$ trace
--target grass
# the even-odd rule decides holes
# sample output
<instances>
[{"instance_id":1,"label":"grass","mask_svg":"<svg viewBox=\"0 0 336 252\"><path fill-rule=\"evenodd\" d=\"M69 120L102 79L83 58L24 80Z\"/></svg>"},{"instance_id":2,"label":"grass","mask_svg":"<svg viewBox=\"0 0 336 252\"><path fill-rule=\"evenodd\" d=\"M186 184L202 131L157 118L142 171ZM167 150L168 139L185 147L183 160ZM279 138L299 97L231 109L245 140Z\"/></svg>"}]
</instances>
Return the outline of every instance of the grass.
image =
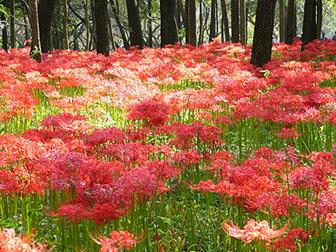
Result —
<instances>
[{"instance_id":1,"label":"grass","mask_svg":"<svg viewBox=\"0 0 336 252\"><path fill-rule=\"evenodd\" d=\"M135 247L134 251L266 251L258 243L247 245L238 240L229 237L223 232L221 225L224 220L231 220L241 228L251 218L258 220L267 220L278 227L283 227L288 220L284 218L273 219L267 214L261 212L251 213L245 212L242 207L231 204L230 200L224 199L219 194L191 191L182 181L187 180L195 184L202 180L216 179L212 173L204 170L201 166L188 168L175 182L180 185L174 191L158 195L146 203L138 204L133 211L117 220L104 225L97 225L90 221L68 222L64 219L50 216L50 212L57 209L60 204L66 202L69 196L64 193L49 191L44 196L34 195L17 195L10 197L2 195L0 201L1 227L14 227L17 231L35 235L35 239L48 244L52 246L54 251L96 251L100 248L91 237L98 234L107 235L110 230L127 230L140 236L142 242ZM225 143L224 148L234 154L238 163L248 158L258 148L268 146L274 149L281 149L290 145L288 141L279 139L277 134L284 125L271 122L266 122L251 118L240 120L230 125L222 127L222 137ZM306 123L299 123L294 126L300 135L293 146L298 153L311 153L315 151L331 151L336 140L336 129L328 124ZM1 133L21 133L27 129L38 128L42 120L48 116L63 111L50 105L47 97L38 89L35 94L41 101L31 118L14 117L8 122L0 124ZM125 111L111 107L107 103L97 102L80 111L80 114L85 115L90 123L97 128L112 127L126 128L130 123L125 117ZM300 246L299 251L335 251L336 230L325 228L321 230L320 238L312 238L308 244ZM173 85L162 87L162 91L174 90L212 88L205 83L179 82ZM196 120L201 111L186 110L175 116L172 120L186 123L190 123ZM298 216L290 220L294 226L310 228L315 225L305 216ZM62 94L73 97L82 95L85 90L79 87L60 90ZM149 141L159 143L167 143L170 138L153 136ZM321 86L335 87L335 81L321 84Z\"/></svg>"}]
</instances>

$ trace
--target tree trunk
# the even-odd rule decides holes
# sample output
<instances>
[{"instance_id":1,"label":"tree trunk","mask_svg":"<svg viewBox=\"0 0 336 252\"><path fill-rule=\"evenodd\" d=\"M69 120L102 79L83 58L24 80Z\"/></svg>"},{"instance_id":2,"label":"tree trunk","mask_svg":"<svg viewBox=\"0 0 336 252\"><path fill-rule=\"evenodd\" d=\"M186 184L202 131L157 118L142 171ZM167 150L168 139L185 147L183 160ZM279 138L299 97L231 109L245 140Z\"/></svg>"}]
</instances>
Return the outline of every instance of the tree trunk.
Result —
<instances>
[{"instance_id":1,"label":"tree trunk","mask_svg":"<svg viewBox=\"0 0 336 252\"><path fill-rule=\"evenodd\" d=\"M185 36L186 44L190 44L190 35L189 20L190 16L189 18L190 5L189 7L190 0L185 0L185 15L186 19L185 26Z\"/></svg>"},{"instance_id":2,"label":"tree trunk","mask_svg":"<svg viewBox=\"0 0 336 252\"><path fill-rule=\"evenodd\" d=\"M199 34L198 43L199 45L203 44L202 36L203 30L203 4L202 0L200 0L199 3Z\"/></svg>"},{"instance_id":3,"label":"tree trunk","mask_svg":"<svg viewBox=\"0 0 336 252\"><path fill-rule=\"evenodd\" d=\"M164 45L172 44L172 45L178 42L178 37L176 25L175 15L176 5L176 1L174 0L160 0L161 32L161 47L166 46Z\"/></svg>"},{"instance_id":4,"label":"tree trunk","mask_svg":"<svg viewBox=\"0 0 336 252\"><path fill-rule=\"evenodd\" d=\"M68 11L67 0L63 0L63 28L64 44L64 49L69 49L69 41L67 25L68 21Z\"/></svg>"},{"instance_id":5,"label":"tree trunk","mask_svg":"<svg viewBox=\"0 0 336 252\"><path fill-rule=\"evenodd\" d=\"M110 3L112 11L114 17L120 32L124 45L125 49L129 49L130 46L127 38L122 24L120 19L119 12L119 8L118 1L114 2L113 0L110 0Z\"/></svg>"},{"instance_id":6,"label":"tree trunk","mask_svg":"<svg viewBox=\"0 0 336 252\"><path fill-rule=\"evenodd\" d=\"M153 47L153 34L152 17L152 0L148 0L148 45L149 47Z\"/></svg>"},{"instance_id":7,"label":"tree trunk","mask_svg":"<svg viewBox=\"0 0 336 252\"><path fill-rule=\"evenodd\" d=\"M320 38L322 30L323 15L323 11L322 0L316 0L317 8L317 38Z\"/></svg>"},{"instance_id":8,"label":"tree trunk","mask_svg":"<svg viewBox=\"0 0 336 252\"><path fill-rule=\"evenodd\" d=\"M37 0L29 0L29 5L31 17L31 23L32 37L32 41L30 55L31 58L39 62L43 61L42 60L41 47L40 35L39 24L39 20L38 9Z\"/></svg>"},{"instance_id":9,"label":"tree trunk","mask_svg":"<svg viewBox=\"0 0 336 252\"><path fill-rule=\"evenodd\" d=\"M113 31L112 24L110 19L108 19L109 31L110 45L111 43L112 50L115 50L115 41ZM109 11L108 12L109 14Z\"/></svg>"},{"instance_id":10,"label":"tree trunk","mask_svg":"<svg viewBox=\"0 0 336 252\"><path fill-rule=\"evenodd\" d=\"M222 17L222 25L223 29L222 34L224 35L225 33L225 40L226 42L230 41L229 23L228 21L227 8L225 0L221 0Z\"/></svg>"},{"instance_id":11,"label":"tree trunk","mask_svg":"<svg viewBox=\"0 0 336 252\"><path fill-rule=\"evenodd\" d=\"M8 51L9 47L8 49L8 40L7 25L3 25L5 26L2 29L2 48L6 51ZM0 21L6 22L6 18L4 13L0 12Z\"/></svg>"},{"instance_id":12,"label":"tree trunk","mask_svg":"<svg viewBox=\"0 0 336 252\"><path fill-rule=\"evenodd\" d=\"M274 20L276 0L258 0L257 3L256 18L253 43L251 63L256 66L261 67L265 64L271 60L272 48L272 38L274 26Z\"/></svg>"},{"instance_id":13,"label":"tree trunk","mask_svg":"<svg viewBox=\"0 0 336 252\"><path fill-rule=\"evenodd\" d=\"M246 44L247 41L246 36L246 15L245 0L240 0L239 10L240 12L240 41L242 44Z\"/></svg>"},{"instance_id":14,"label":"tree trunk","mask_svg":"<svg viewBox=\"0 0 336 252\"><path fill-rule=\"evenodd\" d=\"M316 0L306 0L305 3L304 8L304 12L303 31L303 44L305 45L311 42L317 38L316 18Z\"/></svg>"},{"instance_id":15,"label":"tree trunk","mask_svg":"<svg viewBox=\"0 0 336 252\"><path fill-rule=\"evenodd\" d=\"M285 5L284 0L279 0L279 40L280 42L284 42L285 40Z\"/></svg>"},{"instance_id":16,"label":"tree trunk","mask_svg":"<svg viewBox=\"0 0 336 252\"><path fill-rule=\"evenodd\" d=\"M86 33L86 39L85 50L88 51L89 51L90 47L89 49L90 41L90 28L89 11L89 0L85 0L85 17Z\"/></svg>"},{"instance_id":17,"label":"tree trunk","mask_svg":"<svg viewBox=\"0 0 336 252\"><path fill-rule=\"evenodd\" d=\"M294 33L295 37L297 33L297 5L295 0L294 1Z\"/></svg>"},{"instance_id":18,"label":"tree trunk","mask_svg":"<svg viewBox=\"0 0 336 252\"><path fill-rule=\"evenodd\" d=\"M135 4L135 0L126 0L128 19L130 31L130 36L131 46L137 46L141 48L143 48L144 44L143 40L143 36L141 27L141 23L139 13L138 6Z\"/></svg>"},{"instance_id":19,"label":"tree trunk","mask_svg":"<svg viewBox=\"0 0 336 252\"><path fill-rule=\"evenodd\" d=\"M95 16L96 30L96 40L97 54L103 54L106 56L110 55L109 54L109 35L108 20L108 16L107 1L105 0L95 0L94 12Z\"/></svg>"},{"instance_id":20,"label":"tree trunk","mask_svg":"<svg viewBox=\"0 0 336 252\"><path fill-rule=\"evenodd\" d=\"M186 5L185 9L187 22L186 33L186 43L192 45L196 47L197 46L196 35L196 5L195 0L186 0Z\"/></svg>"},{"instance_id":21,"label":"tree trunk","mask_svg":"<svg viewBox=\"0 0 336 252\"><path fill-rule=\"evenodd\" d=\"M231 27L232 31L231 33L232 37L231 38L233 43L239 42L239 3L238 1L240 0L231 0Z\"/></svg>"},{"instance_id":22,"label":"tree trunk","mask_svg":"<svg viewBox=\"0 0 336 252\"><path fill-rule=\"evenodd\" d=\"M15 40L15 15L14 6L15 0L11 0L10 3L10 35L11 33L10 40L11 48L15 48L15 43L16 45Z\"/></svg>"},{"instance_id":23,"label":"tree trunk","mask_svg":"<svg viewBox=\"0 0 336 252\"><path fill-rule=\"evenodd\" d=\"M293 38L296 36L294 27L295 25L295 0L288 0L287 14L286 27L286 35L285 40L286 44L290 44L289 45L293 43Z\"/></svg>"},{"instance_id":24,"label":"tree trunk","mask_svg":"<svg viewBox=\"0 0 336 252\"><path fill-rule=\"evenodd\" d=\"M210 29L210 43L216 36L216 1L218 0L211 0L211 12Z\"/></svg>"},{"instance_id":25,"label":"tree trunk","mask_svg":"<svg viewBox=\"0 0 336 252\"><path fill-rule=\"evenodd\" d=\"M39 0L38 6L39 22L40 35L41 43L41 48L43 53L47 53L51 48L48 47L48 41L50 37L51 24L53 19L56 1L57 0Z\"/></svg>"}]
</instances>

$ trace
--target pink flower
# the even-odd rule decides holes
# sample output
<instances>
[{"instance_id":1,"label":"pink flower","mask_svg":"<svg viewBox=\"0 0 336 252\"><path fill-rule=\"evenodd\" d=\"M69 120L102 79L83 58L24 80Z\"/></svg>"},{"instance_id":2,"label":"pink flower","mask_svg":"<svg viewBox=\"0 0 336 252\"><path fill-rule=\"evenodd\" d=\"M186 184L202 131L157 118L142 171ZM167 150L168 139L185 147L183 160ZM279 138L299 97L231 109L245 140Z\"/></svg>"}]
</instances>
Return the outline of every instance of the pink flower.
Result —
<instances>
[{"instance_id":1,"label":"pink flower","mask_svg":"<svg viewBox=\"0 0 336 252\"><path fill-rule=\"evenodd\" d=\"M288 228L288 225L286 225L282 228L278 230L274 230L270 228L269 223L266 221L256 222L256 221L252 219L247 222L243 229L241 229L229 222L224 222L223 224L223 228L226 233L230 236L243 241L246 243L250 243L254 240L257 240L272 241L277 238L281 237Z\"/></svg>"}]
</instances>

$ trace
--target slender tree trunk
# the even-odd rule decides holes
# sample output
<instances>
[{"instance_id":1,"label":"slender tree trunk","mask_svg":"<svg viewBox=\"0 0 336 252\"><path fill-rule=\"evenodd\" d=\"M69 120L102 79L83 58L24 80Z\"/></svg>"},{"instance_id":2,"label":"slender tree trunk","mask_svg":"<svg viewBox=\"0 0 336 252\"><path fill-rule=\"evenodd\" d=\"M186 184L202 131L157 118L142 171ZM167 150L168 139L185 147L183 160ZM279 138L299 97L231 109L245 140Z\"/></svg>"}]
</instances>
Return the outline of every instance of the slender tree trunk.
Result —
<instances>
[{"instance_id":1,"label":"slender tree trunk","mask_svg":"<svg viewBox=\"0 0 336 252\"><path fill-rule=\"evenodd\" d=\"M143 48L144 45L140 19L138 7L135 3L135 0L126 0L127 9L129 26L130 30L130 36L131 46L137 46L141 48Z\"/></svg>"},{"instance_id":2,"label":"slender tree trunk","mask_svg":"<svg viewBox=\"0 0 336 252\"><path fill-rule=\"evenodd\" d=\"M129 49L130 46L127 38L122 24L120 19L119 12L119 8L118 1L114 2L114 0L110 0L110 3L112 11L114 17L120 32L124 45L125 49Z\"/></svg>"},{"instance_id":3,"label":"slender tree trunk","mask_svg":"<svg viewBox=\"0 0 336 252\"><path fill-rule=\"evenodd\" d=\"M316 16L316 0L306 0L305 3L304 8L304 12L303 31L303 44L305 45L311 42L317 38Z\"/></svg>"},{"instance_id":4,"label":"slender tree trunk","mask_svg":"<svg viewBox=\"0 0 336 252\"><path fill-rule=\"evenodd\" d=\"M11 0L10 3L10 35L11 33L10 40L11 48L15 48L15 46L16 48L15 43L16 45L15 40L16 42L15 37L15 15L14 6L15 0Z\"/></svg>"},{"instance_id":5,"label":"slender tree trunk","mask_svg":"<svg viewBox=\"0 0 336 252\"><path fill-rule=\"evenodd\" d=\"M246 44L247 41L246 36L246 15L245 0L240 0L239 10L240 12L240 41L242 44Z\"/></svg>"},{"instance_id":6,"label":"slender tree trunk","mask_svg":"<svg viewBox=\"0 0 336 252\"><path fill-rule=\"evenodd\" d=\"M178 37L176 25L175 15L176 5L176 1L174 0L160 0L160 4L161 26L161 45L162 47L169 44L174 44L178 41Z\"/></svg>"},{"instance_id":7,"label":"slender tree trunk","mask_svg":"<svg viewBox=\"0 0 336 252\"><path fill-rule=\"evenodd\" d=\"M254 36L252 52L251 64L260 67L262 66L271 60L272 48L272 38L274 26L274 21L276 0L258 0L257 2L256 19L254 32Z\"/></svg>"},{"instance_id":8,"label":"slender tree trunk","mask_svg":"<svg viewBox=\"0 0 336 252\"><path fill-rule=\"evenodd\" d=\"M231 33L232 37L231 38L233 43L239 42L239 3L238 1L240 0L231 0L231 27L232 31Z\"/></svg>"},{"instance_id":9,"label":"slender tree trunk","mask_svg":"<svg viewBox=\"0 0 336 252\"><path fill-rule=\"evenodd\" d=\"M109 35L108 20L108 16L107 1L105 0L95 0L94 12L95 16L96 27L97 53L98 54L103 54L106 56L110 55L109 54Z\"/></svg>"},{"instance_id":10,"label":"slender tree trunk","mask_svg":"<svg viewBox=\"0 0 336 252\"><path fill-rule=\"evenodd\" d=\"M153 47L153 35L152 18L152 0L148 0L148 45L149 47Z\"/></svg>"},{"instance_id":11,"label":"slender tree trunk","mask_svg":"<svg viewBox=\"0 0 336 252\"><path fill-rule=\"evenodd\" d=\"M285 5L284 0L279 0L279 40L280 42L284 42L285 40Z\"/></svg>"},{"instance_id":12,"label":"slender tree trunk","mask_svg":"<svg viewBox=\"0 0 336 252\"><path fill-rule=\"evenodd\" d=\"M27 21L27 17L26 14L27 10L24 4L22 3L24 2L19 2L21 3L20 7L21 5L21 9L23 18L24 25L25 23L24 28L25 40L28 40L29 38L29 31L28 29L29 25L29 21Z\"/></svg>"},{"instance_id":13,"label":"slender tree trunk","mask_svg":"<svg viewBox=\"0 0 336 252\"><path fill-rule=\"evenodd\" d=\"M218 0L211 0L211 12L210 29L210 39L208 40L212 41L216 36L216 1Z\"/></svg>"},{"instance_id":14,"label":"slender tree trunk","mask_svg":"<svg viewBox=\"0 0 336 252\"><path fill-rule=\"evenodd\" d=\"M176 0L177 2L177 6L176 6L177 8L175 12L177 21L178 23L178 28L182 28L182 23L180 22L180 18L179 16L183 17L182 18L182 20L184 27L187 27L187 21L186 10L184 8L182 0ZM170 0L166 0L168 1Z\"/></svg>"},{"instance_id":15,"label":"slender tree trunk","mask_svg":"<svg viewBox=\"0 0 336 252\"><path fill-rule=\"evenodd\" d=\"M6 51L8 51L9 47L8 49L8 40L7 25L5 25L2 29L2 48ZM5 14L1 12L0 13L0 21L1 21L5 22L6 20Z\"/></svg>"},{"instance_id":16,"label":"slender tree trunk","mask_svg":"<svg viewBox=\"0 0 336 252\"><path fill-rule=\"evenodd\" d=\"M297 33L297 5L295 0L294 1L294 33L295 37Z\"/></svg>"},{"instance_id":17,"label":"slender tree trunk","mask_svg":"<svg viewBox=\"0 0 336 252\"><path fill-rule=\"evenodd\" d=\"M88 51L89 51L90 47L89 48L90 44L90 27L89 10L89 0L85 0L85 17L86 33L86 39L85 50Z\"/></svg>"},{"instance_id":18,"label":"slender tree trunk","mask_svg":"<svg viewBox=\"0 0 336 252\"><path fill-rule=\"evenodd\" d=\"M190 44L196 47L197 46L196 35L196 5L195 0L186 0L186 5L185 10L186 14L185 15L187 20L186 35L186 43L189 44Z\"/></svg>"},{"instance_id":19,"label":"slender tree trunk","mask_svg":"<svg viewBox=\"0 0 336 252\"><path fill-rule=\"evenodd\" d=\"M64 49L69 49L69 43L68 30L67 26L68 20L68 11L67 0L63 0L63 27L64 45Z\"/></svg>"},{"instance_id":20,"label":"slender tree trunk","mask_svg":"<svg viewBox=\"0 0 336 252\"><path fill-rule=\"evenodd\" d=\"M317 38L320 38L322 30L323 14L323 9L322 0L316 0L317 8Z\"/></svg>"},{"instance_id":21,"label":"slender tree trunk","mask_svg":"<svg viewBox=\"0 0 336 252\"><path fill-rule=\"evenodd\" d=\"M199 2L199 34L198 43L199 45L203 44L202 38L203 26L203 1L201 0Z\"/></svg>"},{"instance_id":22,"label":"slender tree trunk","mask_svg":"<svg viewBox=\"0 0 336 252\"><path fill-rule=\"evenodd\" d=\"M185 26L185 36L186 44L190 44L190 35L189 20L190 16L189 18L190 4L190 0L185 0L185 15L186 19Z\"/></svg>"},{"instance_id":23,"label":"slender tree trunk","mask_svg":"<svg viewBox=\"0 0 336 252\"><path fill-rule=\"evenodd\" d=\"M286 35L285 40L286 44L290 44L289 45L293 43L293 38L296 36L294 27L295 25L295 0L288 0L287 14L286 27Z\"/></svg>"},{"instance_id":24,"label":"slender tree trunk","mask_svg":"<svg viewBox=\"0 0 336 252\"><path fill-rule=\"evenodd\" d=\"M109 31L110 43L113 50L115 49L115 43L113 31L112 24L110 19L108 19Z\"/></svg>"},{"instance_id":25,"label":"slender tree trunk","mask_svg":"<svg viewBox=\"0 0 336 252\"><path fill-rule=\"evenodd\" d=\"M37 0L29 0L29 5L31 17L31 23L32 37L32 41L30 55L31 58L39 62L43 61L42 60L41 47L40 35L39 24L39 20L38 9Z\"/></svg>"},{"instance_id":26,"label":"slender tree trunk","mask_svg":"<svg viewBox=\"0 0 336 252\"><path fill-rule=\"evenodd\" d=\"M50 33L52 21L54 16L54 12L56 4L56 0L39 0L38 6L39 20L39 24L40 34L42 53L47 53L51 48L48 47L48 41L50 37Z\"/></svg>"},{"instance_id":27,"label":"slender tree trunk","mask_svg":"<svg viewBox=\"0 0 336 252\"><path fill-rule=\"evenodd\" d=\"M249 11L248 6L245 6L245 14L246 12L245 17L245 31L246 41L246 45L248 42L248 35L249 37L248 28L248 23Z\"/></svg>"},{"instance_id":28,"label":"slender tree trunk","mask_svg":"<svg viewBox=\"0 0 336 252\"><path fill-rule=\"evenodd\" d=\"M221 0L222 17L222 26L224 29L225 30L221 32L225 34L225 42L230 41L229 23L228 19L227 8L225 0Z\"/></svg>"}]
</instances>

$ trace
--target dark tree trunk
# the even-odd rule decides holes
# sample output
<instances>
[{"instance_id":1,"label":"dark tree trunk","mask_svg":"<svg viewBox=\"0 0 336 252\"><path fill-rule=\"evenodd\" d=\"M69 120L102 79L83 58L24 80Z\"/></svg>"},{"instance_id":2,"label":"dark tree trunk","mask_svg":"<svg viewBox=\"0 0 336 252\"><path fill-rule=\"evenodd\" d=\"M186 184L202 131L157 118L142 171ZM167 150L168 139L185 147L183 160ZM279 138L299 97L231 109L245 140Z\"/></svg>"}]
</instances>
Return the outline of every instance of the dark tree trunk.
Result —
<instances>
[{"instance_id":1,"label":"dark tree trunk","mask_svg":"<svg viewBox=\"0 0 336 252\"><path fill-rule=\"evenodd\" d=\"M284 0L279 0L279 41L281 42L285 42L285 5Z\"/></svg>"},{"instance_id":2,"label":"dark tree trunk","mask_svg":"<svg viewBox=\"0 0 336 252\"><path fill-rule=\"evenodd\" d=\"M130 30L130 36L131 46L137 46L141 48L143 48L144 44L143 40L143 36L141 27L141 23L139 13L138 6L136 5L135 0L126 0L127 9L129 26Z\"/></svg>"},{"instance_id":3,"label":"dark tree trunk","mask_svg":"<svg viewBox=\"0 0 336 252\"><path fill-rule=\"evenodd\" d=\"M227 8L225 0L221 0L222 17L222 26L223 32L222 30L222 35L223 37L225 33L225 42L226 41L230 41L230 39L229 24L227 12ZM223 40L224 42L224 39L222 39Z\"/></svg>"},{"instance_id":4,"label":"dark tree trunk","mask_svg":"<svg viewBox=\"0 0 336 252\"><path fill-rule=\"evenodd\" d=\"M271 60L272 48L272 38L274 26L274 20L276 0L258 0L257 3L256 18L253 43L251 63L256 66L261 67L265 64Z\"/></svg>"},{"instance_id":5,"label":"dark tree trunk","mask_svg":"<svg viewBox=\"0 0 336 252\"><path fill-rule=\"evenodd\" d=\"M176 24L175 15L176 5L176 1L174 0L160 0L160 5L161 27L161 45L162 47L169 44L174 44L178 41L178 37Z\"/></svg>"},{"instance_id":6,"label":"dark tree trunk","mask_svg":"<svg viewBox=\"0 0 336 252\"><path fill-rule=\"evenodd\" d=\"M40 38L39 21L38 9L37 0L29 0L29 7L31 16L30 20L31 20L32 40L30 55L31 58L39 62L41 62L42 61L41 46Z\"/></svg>"},{"instance_id":7,"label":"dark tree trunk","mask_svg":"<svg viewBox=\"0 0 336 252\"><path fill-rule=\"evenodd\" d=\"M152 16L152 0L148 0L148 45L149 47L153 47L153 33Z\"/></svg>"},{"instance_id":8,"label":"dark tree trunk","mask_svg":"<svg viewBox=\"0 0 336 252\"><path fill-rule=\"evenodd\" d=\"M216 1L218 0L211 0L211 12L210 29L210 39L208 40L212 41L216 36Z\"/></svg>"},{"instance_id":9,"label":"dark tree trunk","mask_svg":"<svg viewBox=\"0 0 336 252\"><path fill-rule=\"evenodd\" d=\"M112 11L113 14L118 27L124 44L124 46L127 50L130 46L128 41L122 24L120 19L119 12L119 7L117 3L118 3L117 1L115 2L112 0L110 0L111 7Z\"/></svg>"},{"instance_id":10,"label":"dark tree trunk","mask_svg":"<svg viewBox=\"0 0 336 252\"><path fill-rule=\"evenodd\" d=\"M305 45L311 42L317 38L316 18L316 0L306 0L305 3L304 8L304 12L303 31L303 44Z\"/></svg>"},{"instance_id":11,"label":"dark tree trunk","mask_svg":"<svg viewBox=\"0 0 336 252\"><path fill-rule=\"evenodd\" d=\"M185 9L187 22L186 33L186 43L189 44L190 44L196 47L197 46L196 35L196 5L195 0L186 0L186 5Z\"/></svg>"},{"instance_id":12,"label":"dark tree trunk","mask_svg":"<svg viewBox=\"0 0 336 252\"><path fill-rule=\"evenodd\" d=\"M15 15L14 6L15 0L11 0L10 3L10 33L11 34L10 39L11 48L15 48L15 40L16 42L15 37Z\"/></svg>"},{"instance_id":13,"label":"dark tree trunk","mask_svg":"<svg viewBox=\"0 0 336 252\"><path fill-rule=\"evenodd\" d=\"M294 25L295 27L295 0L288 0L287 14L286 27L286 35L285 42L290 45L291 44L293 43L293 39L296 35Z\"/></svg>"},{"instance_id":14,"label":"dark tree trunk","mask_svg":"<svg viewBox=\"0 0 336 252\"><path fill-rule=\"evenodd\" d=\"M24 28L25 40L28 40L29 38L29 29L28 31L29 23L28 25L29 21L27 21L27 15L26 17L27 9L23 2L20 1L21 5L20 5L21 7L23 19L24 25L25 23Z\"/></svg>"},{"instance_id":15,"label":"dark tree trunk","mask_svg":"<svg viewBox=\"0 0 336 252\"><path fill-rule=\"evenodd\" d=\"M246 44L247 43L246 26L246 15L245 0L240 0L239 3L240 21L240 41L242 44Z\"/></svg>"},{"instance_id":16,"label":"dark tree trunk","mask_svg":"<svg viewBox=\"0 0 336 252\"><path fill-rule=\"evenodd\" d=\"M317 38L320 38L322 30L323 13L323 11L322 0L318 0L316 1L317 7Z\"/></svg>"},{"instance_id":17,"label":"dark tree trunk","mask_svg":"<svg viewBox=\"0 0 336 252\"><path fill-rule=\"evenodd\" d=\"M69 49L69 43L68 26L68 0L63 0L63 29L64 45L64 49Z\"/></svg>"},{"instance_id":18,"label":"dark tree trunk","mask_svg":"<svg viewBox=\"0 0 336 252\"><path fill-rule=\"evenodd\" d=\"M239 27L240 29L239 22L239 0L231 0L231 25L232 33L231 31L232 39L231 37L233 43L239 42Z\"/></svg>"},{"instance_id":19,"label":"dark tree trunk","mask_svg":"<svg viewBox=\"0 0 336 252\"><path fill-rule=\"evenodd\" d=\"M199 24L200 22L199 29L199 34L198 43L199 45L203 44L202 36L203 30L203 4L202 0L200 0L199 3Z\"/></svg>"},{"instance_id":20,"label":"dark tree trunk","mask_svg":"<svg viewBox=\"0 0 336 252\"><path fill-rule=\"evenodd\" d=\"M106 56L110 55L109 54L109 34L108 21L108 17L107 0L95 0L95 5L94 9L96 28L96 40L97 54L103 54Z\"/></svg>"},{"instance_id":21,"label":"dark tree trunk","mask_svg":"<svg viewBox=\"0 0 336 252\"><path fill-rule=\"evenodd\" d=\"M51 48L48 47L50 35L51 26L54 14L56 0L39 0L38 10L39 16L40 37L41 41L41 48L43 53L47 53Z\"/></svg>"},{"instance_id":22,"label":"dark tree trunk","mask_svg":"<svg viewBox=\"0 0 336 252\"><path fill-rule=\"evenodd\" d=\"M5 25L2 29L2 48L6 51L8 51L8 39L7 26ZM0 15L0 20L2 21L6 21L6 19L4 13L1 12Z\"/></svg>"}]
</instances>

